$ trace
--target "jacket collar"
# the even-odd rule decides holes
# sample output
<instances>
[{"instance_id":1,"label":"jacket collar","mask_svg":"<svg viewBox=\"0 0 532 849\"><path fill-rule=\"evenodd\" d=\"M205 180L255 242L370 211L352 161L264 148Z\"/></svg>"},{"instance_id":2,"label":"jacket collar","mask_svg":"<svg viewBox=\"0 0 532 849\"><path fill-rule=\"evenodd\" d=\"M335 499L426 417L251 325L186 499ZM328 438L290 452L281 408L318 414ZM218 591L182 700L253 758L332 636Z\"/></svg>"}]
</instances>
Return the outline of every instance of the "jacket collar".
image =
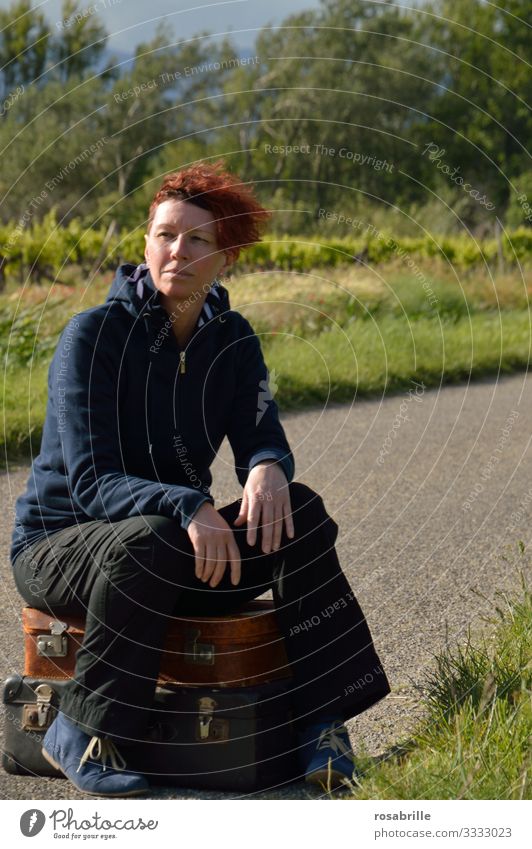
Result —
<instances>
[{"instance_id":1,"label":"jacket collar","mask_svg":"<svg viewBox=\"0 0 532 849\"><path fill-rule=\"evenodd\" d=\"M148 314L165 320L169 317L161 302L160 293L156 288L146 262L138 265L124 264L118 268L106 301L120 301L125 308L137 318L144 314ZM196 326L198 328L207 323L216 316L230 309L229 292L216 278L211 285L206 298Z\"/></svg>"}]
</instances>

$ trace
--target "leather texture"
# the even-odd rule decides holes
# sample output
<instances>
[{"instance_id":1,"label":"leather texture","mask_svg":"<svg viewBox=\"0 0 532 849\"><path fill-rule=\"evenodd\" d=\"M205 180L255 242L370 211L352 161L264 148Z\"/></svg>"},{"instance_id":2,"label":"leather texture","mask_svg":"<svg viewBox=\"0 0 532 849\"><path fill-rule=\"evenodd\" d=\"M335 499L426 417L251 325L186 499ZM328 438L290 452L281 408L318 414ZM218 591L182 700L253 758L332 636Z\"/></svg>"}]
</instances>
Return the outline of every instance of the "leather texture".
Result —
<instances>
[{"instance_id":1,"label":"leather texture","mask_svg":"<svg viewBox=\"0 0 532 849\"><path fill-rule=\"evenodd\" d=\"M248 687L271 681L289 678L291 673L272 602L267 600L257 600L247 603L245 607L231 615L220 617L175 617L169 627L160 666L158 684L180 684L184 686L198 686L214 685L221 688ZM24 675L35 678L68 679L74 676L75 656L84 636L84 619L73 616L58 616L27 606L21 611L25 643ZM67 653L65 657L43 654L39 646L53 639L52 626L54 622L64 623L67 627L58 637L64 636Z\"/></svg>"}]
</instances>

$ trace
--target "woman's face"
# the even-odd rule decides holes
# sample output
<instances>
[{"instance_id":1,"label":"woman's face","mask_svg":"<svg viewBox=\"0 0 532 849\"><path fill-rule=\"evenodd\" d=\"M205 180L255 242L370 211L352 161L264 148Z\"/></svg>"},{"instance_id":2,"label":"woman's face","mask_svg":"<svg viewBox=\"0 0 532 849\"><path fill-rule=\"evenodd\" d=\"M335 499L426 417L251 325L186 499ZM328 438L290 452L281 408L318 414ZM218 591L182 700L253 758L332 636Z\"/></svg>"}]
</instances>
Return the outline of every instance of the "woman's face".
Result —
<instances>
[{"instance_id":1,"label":"woman's face","mask_svg":"<svg viewBox=\"0 0 532 849\"><path fill-rule=\"evenodd\" d=\"M162 302L166 309L176 307L194 295L191 303L203 302L214 279L232 263L227 254L218 250L216 227L212 213L186 201L170 199L158 205L150 231L145 236L145 258L155 285L162 295Z\"/></svg>"}]
</instances>

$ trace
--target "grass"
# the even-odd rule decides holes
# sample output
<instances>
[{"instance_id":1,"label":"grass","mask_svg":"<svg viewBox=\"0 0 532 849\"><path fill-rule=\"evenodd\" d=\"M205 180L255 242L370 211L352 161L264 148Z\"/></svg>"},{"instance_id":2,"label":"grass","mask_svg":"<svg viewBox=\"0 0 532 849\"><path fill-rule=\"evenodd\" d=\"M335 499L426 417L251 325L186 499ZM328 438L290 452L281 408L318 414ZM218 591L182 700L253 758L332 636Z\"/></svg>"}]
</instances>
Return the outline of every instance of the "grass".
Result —
<instances>
[{"instance_id":1,"label":"grass","mask_svg":"<svg viewBox=\"0 0 532 849\"><path fill-rule=\"evenodd\" d=\"M356 759L362 774L357 786L353 785L353 799L530 799L532 793L532 597L522 572L522 596L510 598L504 593L497 593L499 602L489 622L490 630L473 641L469 632L465 645L447 649L436 658L434 670L427 676L422 697L426 717L413 737L400 743L377 762L363 753Z\"/></svg>"},{"instance_id":2,"label":"grass","mask_svg":"<svg viewBox=\"0 0 532 849\"><path fill-rule=\"evenodd\" d=\"M403 390L414 380L429 387L523 369L529 365L532 339L529 300L532 293L525 278L516 271L492 278L486 270L477 268L457 276L452 266L436 260L407 269L400 261L376 268L355 267L335 268L326 273L321 269L309 274L269 272L235 276L228 283L232 306L244 314L259 333L270 372L275 372L276 400L283 410ZM3 356L3 400L5 411L0 443L10 462L21 461L39 450L46 403L48 365L60 332L71 315L105 300L113 274L108 274L99 276L90 287L68 286L15 288L0 297L0 349ZM71 281L76 277L69 268Z\"/></svg>"}]
</instances>

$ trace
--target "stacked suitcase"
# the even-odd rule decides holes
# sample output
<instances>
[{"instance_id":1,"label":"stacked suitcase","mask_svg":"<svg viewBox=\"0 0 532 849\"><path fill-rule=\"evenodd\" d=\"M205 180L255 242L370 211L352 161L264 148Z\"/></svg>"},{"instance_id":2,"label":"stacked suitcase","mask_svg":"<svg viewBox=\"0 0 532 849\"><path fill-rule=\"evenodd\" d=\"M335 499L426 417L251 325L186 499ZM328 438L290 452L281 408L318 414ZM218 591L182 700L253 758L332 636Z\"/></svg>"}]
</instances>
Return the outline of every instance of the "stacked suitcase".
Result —
<instances>
[{"instance_id":1,"label":"stacked suitcase","mask_svg":"<svg viewBox=\"0 0 532 849\"><path fill-rule=\"evenodd\" d=\"M271 601L254 601L232 616L201 618L176 618L170 626L163 654L150 724L144 740L127 749L128 768L145 774L150 783L244 792L280 785L296 777L297 767L290 716L290 669ZM57 711L62 689L74 673L75 655L84 635L84 621L73 617L56 618L45 612L25 607L22 616L25 638L25 674L11 676L4 684L5 730L3 768L11 774L61 776L41 755L41 741Z\"/></svg>"}]
</instances>

